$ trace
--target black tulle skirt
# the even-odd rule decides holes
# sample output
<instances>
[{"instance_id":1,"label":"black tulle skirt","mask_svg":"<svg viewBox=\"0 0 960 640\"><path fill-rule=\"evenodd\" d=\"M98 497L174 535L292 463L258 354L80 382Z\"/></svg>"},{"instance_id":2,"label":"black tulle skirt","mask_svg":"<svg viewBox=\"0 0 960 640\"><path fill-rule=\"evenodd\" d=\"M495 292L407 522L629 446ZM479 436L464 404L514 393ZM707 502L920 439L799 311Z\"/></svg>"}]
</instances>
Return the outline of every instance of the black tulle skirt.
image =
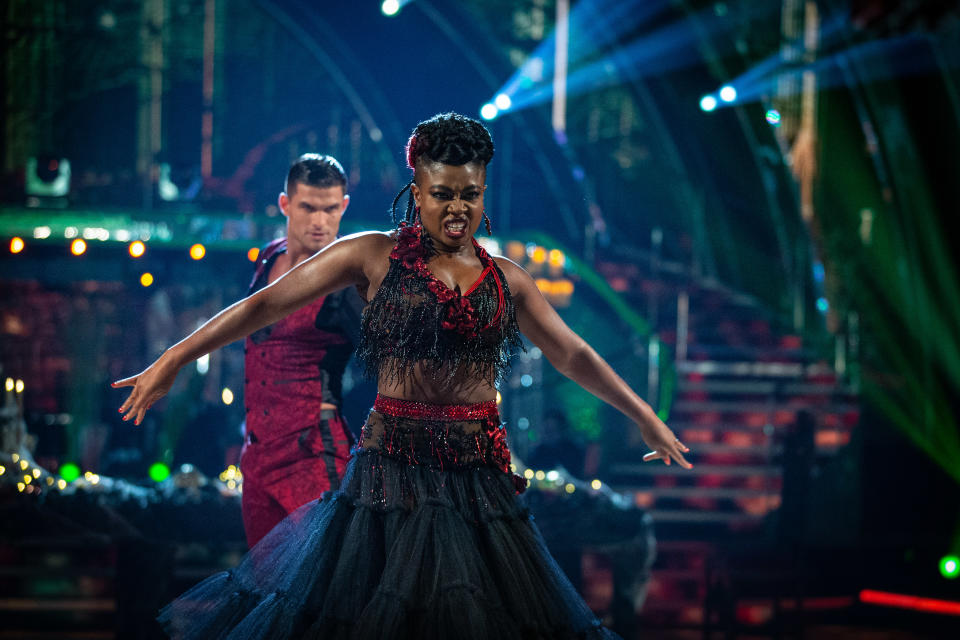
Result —
<instances>
[{"instance_id":1,"label":"black tulle skirt","mask_svg":"<svg viewBox=\"0 0 960 640\"><path fill-rule=\"evenodd\" d=\"M368 639L501 639L617 638L599 623L550 556L534 523L516 496L518 484L507 467L509 459L495 405L424 405L379 398L365 425L340 489L291 513L248 553L237 567L204 580L165 607L158 618L172 638L288 639L293 638Z\"/></svg>"}]
</instances>

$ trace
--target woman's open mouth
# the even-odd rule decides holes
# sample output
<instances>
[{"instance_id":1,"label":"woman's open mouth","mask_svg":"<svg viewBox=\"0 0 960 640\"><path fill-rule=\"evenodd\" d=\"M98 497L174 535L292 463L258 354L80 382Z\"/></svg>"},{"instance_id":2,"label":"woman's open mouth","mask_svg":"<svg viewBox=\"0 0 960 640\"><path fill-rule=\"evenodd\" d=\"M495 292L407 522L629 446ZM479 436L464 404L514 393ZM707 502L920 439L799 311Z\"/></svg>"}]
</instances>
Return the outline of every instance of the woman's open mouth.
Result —
<instances>
[{"instance_id":1,"label":"woman's open mouth","mask_svg":"<svg viewBox=\"0 0 960 640\"><path fill-rule=\"evenodd\" d=\"M446 235L454 239L463 237L466 233L468 226L467 220L463 219L456 219L454 220L450 220L444 223L443 227Z\"/></svg>"}]
</instances>

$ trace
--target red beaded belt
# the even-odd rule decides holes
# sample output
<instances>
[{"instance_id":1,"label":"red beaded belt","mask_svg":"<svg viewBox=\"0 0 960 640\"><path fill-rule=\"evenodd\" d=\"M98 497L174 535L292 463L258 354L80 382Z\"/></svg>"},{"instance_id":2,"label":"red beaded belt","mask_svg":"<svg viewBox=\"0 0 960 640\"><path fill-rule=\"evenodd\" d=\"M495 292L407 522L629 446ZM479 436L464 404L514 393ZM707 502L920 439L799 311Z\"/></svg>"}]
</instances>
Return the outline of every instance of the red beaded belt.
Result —
<instances>
[{"instance_id":1,"label":"red beaded belt","mask_svg":"<svg viewBox=\"0 0 960 640\"><path fill-rule=\"evenodd\" d=\"M447 405L426 403L389 397L378 394L375 400L373 410L391 416L420 419L461 420L480 420L498 417L498 410L496 401L487 401L478 403Z\"/></svg>"}]
</instances>

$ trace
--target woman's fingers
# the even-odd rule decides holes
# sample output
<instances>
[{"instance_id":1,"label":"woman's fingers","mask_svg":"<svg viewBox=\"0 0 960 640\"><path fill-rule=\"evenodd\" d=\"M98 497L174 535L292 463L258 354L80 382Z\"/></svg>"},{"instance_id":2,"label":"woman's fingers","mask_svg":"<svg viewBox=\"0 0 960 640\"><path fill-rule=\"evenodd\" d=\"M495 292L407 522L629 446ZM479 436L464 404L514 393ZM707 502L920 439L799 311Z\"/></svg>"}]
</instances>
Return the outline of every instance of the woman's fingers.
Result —
<instances>
[{"instance_id":1,"label":"woman's fingers","mask_svg":"<svg viewBox=\"0 0 960 640\"><path fill-rule=\"evenodd\" d=\"M162 375L157 376L155 363L141 373L112 383L112 387L116 388L125 387L133 387L129 395L118 409L123 416L123 421L133 420L136 425L141 424L145 414L155 401L162 397L169 389L172 381L166 381Z\"/></svg>"},{"instance_id":2,"label":"woman's fingers","mask_svg":"<svg viewBox=\"0 0 960 640\"><path fill-rule=\"evenodd\" d=\"M689 469L693 468L693 465L687 461L678 447L674 446L671 452L671 456L683 467ZM689 449L686 450L689 451Z\"/></svg>"},{"instance_id":3,"label":"woman's fingers","mask_svg":"<svg viewBox=\"0 0 960 640\"><path fill-rule=\"evenodd\" d=\"M673 460L677 461L683 467L689 469L694 466L686 460L683 454L691 450L676 439L674 443L666 444L644 455L642 460L645 462L661 459L669 466Z\"/></svg>"},{"instance_id":4,"label":"woman's fingers","mask_svg":"<svg viewBox=\"0 0 960 640\"><path fill-rule=\"evenodd\" d=\"M118 410L121 414L127 413L135 401L137 394L136 384L138 381L140 374L116 381L111 383L111 387L116 388L129 387L133 387L133 389L122 404Z\"/></svg>"},{"instance_id":5,"label":"woman's fingers","mask_svg":"<svg viewBox=\"0 0 960 640\"><path fill-rule=\"evenodd\" d=\"M123 414L127 413L133 405L135 401L136 389L133 390L128 396L119 409L119 413Z\"/></svg>"},{"instance_id":6,"label":"woman's fingers","mask_svg":"<svg viewBox=\"0 0 960 640\"><path fill-rule=\"evenodd\" d=\"M133 376L120 380L111 383L111 387L117 388L131 386L135 386L136 382L139 377L139 373L138 375Z\"/></svg>"}]
</instances>

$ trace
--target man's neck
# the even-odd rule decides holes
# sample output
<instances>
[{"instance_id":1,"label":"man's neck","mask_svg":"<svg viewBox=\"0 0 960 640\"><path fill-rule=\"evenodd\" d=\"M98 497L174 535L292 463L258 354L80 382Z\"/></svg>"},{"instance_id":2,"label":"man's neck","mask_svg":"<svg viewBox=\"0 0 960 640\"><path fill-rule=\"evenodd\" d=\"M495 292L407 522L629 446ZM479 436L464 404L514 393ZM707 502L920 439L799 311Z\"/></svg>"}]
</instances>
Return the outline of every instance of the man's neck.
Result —
<instances>
[{"instance_id":1,"label":"man's neck","mask_svg":"<svg viewBox=\"0 0 960 640\"><path fill-rule=\"evenodd\" d=\"M291 269L310 257L315 253L297 242L291 242L290 238L288 235L286 250L287 260L289 263L286 270Z\"/></svg>"},{"instance_id":2,"label":"man's neck","mask_svg":"<svg viewBox=\"0 0 960 640\"><path fill-rule=\"evenodd\" d=\"M288 243L287 256L289 263L288 269L291 269L310 257L312 253L307 251L301 250L300 251L294 250Z\"/></svg>"}]
</instances>

